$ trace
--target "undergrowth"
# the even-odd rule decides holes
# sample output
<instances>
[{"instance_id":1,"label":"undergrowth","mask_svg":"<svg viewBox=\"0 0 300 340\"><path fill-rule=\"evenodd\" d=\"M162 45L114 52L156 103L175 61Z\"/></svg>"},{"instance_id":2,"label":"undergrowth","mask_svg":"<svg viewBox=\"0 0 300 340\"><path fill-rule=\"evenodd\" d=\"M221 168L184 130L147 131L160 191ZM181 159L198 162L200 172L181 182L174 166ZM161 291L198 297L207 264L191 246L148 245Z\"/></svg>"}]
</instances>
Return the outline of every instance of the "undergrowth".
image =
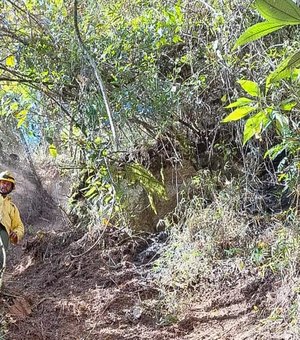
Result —
<instances>
[{"instance_id":1,"label":"undergrowth","mask_svg":"<svg viewBox=\"0 0 300 340\"><path fill-rule=\"evenodd\" d=\"M212 290L216 292L225 286L230 289L249 279L261 282L267 279L272 281L274 286L269 294L261 297L262 301L259 307L255 306L258 319L261 320L258 329L262 332L267 328L277 335L289 333L294 334L300 334L300 315L299 302L300 280L299 272L300 246L299 219L296 212L292 209L278 213L269 213L260 211L259 215L247 213L243 208L247 192L238 180L229 181L216 175L201 174L201 178L205 179L206 187L197 176L194 185L201 185L201 191L190 199L186 197L182 199L176 211L177 220L172 216L167 221L169 236L169 240L164 249L161 256L155 263L153 269L155 278L162 295L166 320L171 320L187 309L194 302L203 298L203 293Z\"/></svg>"}]
</instances>

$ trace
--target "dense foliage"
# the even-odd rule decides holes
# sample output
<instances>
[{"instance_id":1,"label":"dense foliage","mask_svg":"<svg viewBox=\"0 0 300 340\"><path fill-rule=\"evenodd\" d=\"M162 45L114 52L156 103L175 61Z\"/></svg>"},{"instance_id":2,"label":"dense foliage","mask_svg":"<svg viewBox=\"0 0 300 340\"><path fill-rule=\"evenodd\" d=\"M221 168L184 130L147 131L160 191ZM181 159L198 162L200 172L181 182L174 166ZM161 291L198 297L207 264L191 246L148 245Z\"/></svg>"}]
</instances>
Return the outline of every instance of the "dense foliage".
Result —
<instances>
[{"instance_id":1,"label":"dense foliage","mask_svg":"<svg viewBox=\"0 0 300 340\"><path fill-rule=\"evenodd\" d=\"M292 71L293 77L289 77L290 67L279 66L274 72L274 65L279 64L282 57L297 50L297 43L290 32L274 33L271 39L241 48L237 47L288 25L297 26L297 6L289 0L287 13L273 19L267 1L257 1L256 6L267 21L256 24L260 17L251 7L251 2L225 1L163 1L91 1L87 2L27 0L19 3L8 0L3 2L1 10L1 110L3 119L13 116L17 122L17 127L28 134L30 143L46 144L52 157L62 156L66 167L73 168L79 182L74 188L72 203L76 203L79 198L87 199L87 203L94 210L100 209L96 215L110 215L114 210L126 205L124 187L133 184L143 187L147 193L151 207L155 211L155 196L163 198L167 195L158 180L164 180L163 173L156 180L146 169L151 165L142 157L136 157L132 151L166 141L174 150L164 158L180 164L184 158L190 159L196 169L207 167L215 170L225 168L229 174L237 173L241 165L253 173L266 155L274 159L281 153L284 160L296 160L287 166L283 161L278 168L284 183L293 188L297 180L297 119L294 114L297 110L297 71ZM238 127L221 123L243 118L251 113L251 117L247 120L242 138ZM252 152L254 156L253 169L246 157ZM236 109L226 118L225 107ZM256 140L249 142L245 149L241 146L255 136ZM240 165L235 162L238 158L243 159ZM250 24L254 26L242 34ZM295 59L296 53L287 62Z\"/></svg>"},{"instance_id":2,"label":"dense foliage","mask_svg":"<svg viewBox=\"0 0 300 340\"><path fill-rule=\"evenodd\" d=\"M82 169L79 175L83 181L79 188L82 194L100 205L118 201L122 192L116 192L116 183L129 173L122 157L134 147L165 137L180 148L179 159L185 154L194 159L197 167L201 163L206 163L213 151L213 143L220 132L215 128L223 112L220 102L233 89L232 72L236 72L239 57L230 53L231 43L235 38L229 28L232 15L238 18L245 9L228 2L225 7L216 1L213 7L207 3L187 2L136 1L129 4L127 1L74 3L70 1L31 1L18 2L4 1L2 5L1 26L1 89L2 115L16 117L18 128L24 129L35 141L48 143L51 156L68 152L74 167ZM151 205L155 210L152 194L165 195L160 187L151 191L141 176L131 177L128 182L138 182L147 190ZM226 154L226 147L218 142L218 147ZM216 86L221 80L222 88Z\"/></svg>"}]
</instances>

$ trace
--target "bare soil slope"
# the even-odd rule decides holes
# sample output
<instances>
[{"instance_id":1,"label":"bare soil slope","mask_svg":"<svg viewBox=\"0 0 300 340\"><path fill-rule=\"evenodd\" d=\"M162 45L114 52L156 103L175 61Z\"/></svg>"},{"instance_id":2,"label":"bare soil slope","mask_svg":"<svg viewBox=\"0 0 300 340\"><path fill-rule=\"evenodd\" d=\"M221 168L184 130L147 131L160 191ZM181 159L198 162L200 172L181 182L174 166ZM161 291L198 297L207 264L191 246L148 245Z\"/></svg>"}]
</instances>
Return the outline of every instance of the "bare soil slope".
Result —
<instances>
[{"instance_id":1,"label":"bare soil slope","mask_svg":"<svg viewBox=\"0 0 300 340\"><path fill-rule=\"evenodd\" d=\"M159 305L159 292L151 280L148 261L153 256L145 251L152 241L143 239L133 239L114 229L107 229L104 233L92 238L80 231L48 232L41 232L34 236L29 236L24 243L22 251L11 251L9 261L10 265L6 275L4 291L0 296L3 329L6 333L4 339L10 340L25 339L31 340L40 339L101 339L105 340L140 339L187 339L191 340L208 339L277 339L272 335L267 333L262 337L257 312L253 306L263 307L263 299L275 289L267 278L263 280L242 279L234 285L221 287L219 292L207 289L199 301L195 301L185 313L179 316L176 323L165 325L165 318L161 315Z\"/></svg>"},{"instance_id":2,"label":"bare soil slope","mask_svg":"<svg viewBox=\"0 0 300 340\"><path fill-rule=\"evenodd\" d=\"M18 265L11 266L6 277L4 294L0 297L5 312L8 332L5 339L148 339L152 337L159 339L174 339L178 334L174 327L161 327L156 323L157 317L155 307L158 292L147 279L147 269L143 263L137 263L134 259L139 248L147 246L145 241L126 240L115 231L113 233L108 230L101 237L101 241L110 244L106 251L101 251L98 244L93 243L82 233L41 233L35 237L28 240Z\"/></svg>"}]
</instances>

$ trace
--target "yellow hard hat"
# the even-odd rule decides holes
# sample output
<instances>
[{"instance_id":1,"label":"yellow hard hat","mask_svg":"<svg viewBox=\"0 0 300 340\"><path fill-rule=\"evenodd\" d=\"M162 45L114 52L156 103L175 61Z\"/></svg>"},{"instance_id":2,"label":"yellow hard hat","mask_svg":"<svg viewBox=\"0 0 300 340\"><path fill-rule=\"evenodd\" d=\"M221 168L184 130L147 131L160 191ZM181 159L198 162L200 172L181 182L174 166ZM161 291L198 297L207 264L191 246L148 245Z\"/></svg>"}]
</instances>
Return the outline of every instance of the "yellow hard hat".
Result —
<instances>
[{"instance_id":1,"label":"yellow hard hat","mask_svg":"<svg viewBox=\"0 0 300 340\"><path fill-rule=\"evenodd\" d=\"M13 175L8 171L4 171L0 173L0 180L2 180L10 182L14 185L12 186L15 187L15 179Z\"/></svg>"}]
</instances>

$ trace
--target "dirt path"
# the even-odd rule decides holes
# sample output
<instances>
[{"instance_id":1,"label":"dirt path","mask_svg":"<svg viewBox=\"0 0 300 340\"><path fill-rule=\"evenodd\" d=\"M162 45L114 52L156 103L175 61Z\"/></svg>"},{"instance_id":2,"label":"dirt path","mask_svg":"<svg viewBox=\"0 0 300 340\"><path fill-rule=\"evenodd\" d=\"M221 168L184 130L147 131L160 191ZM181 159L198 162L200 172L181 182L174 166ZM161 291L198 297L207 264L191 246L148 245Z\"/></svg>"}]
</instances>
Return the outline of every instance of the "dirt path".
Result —
<instances>
[{"instance_id":1,"label":"dirt path","mask_svg":"<svg viewBox=\"0 0 300 340\"><path fill-rule=\"evenodd\" d=\"M177 331L172 327L161 327L156 323L157 319L153 305L156 301L158 293L151 283L147 279L147 270L144 265L136 263L133 258L135 254L134 247L142 246L137 243L129 242L109 247L105 252L95 245L87 254L83 253L92 246L87 238L81 233L45 233L37 236L28 241L22 254L20 263L9 268L5 280L5 292L9 295L2 295L1 300L6 316L6 328L8 332L4 339L148 339L154 337L158 339L173 339L177 337ZM111 242L114 237L108 233L103 241ZM122 243L121 239L116 241Z\"/></svg>"},{"instance_id":2,"label":"dirt path","mask_svg":"<svg viewBox=\"0 0 300 340\"><path fill-rule=\"evenodd\" d=\"M218 292L206 292L199 301L195 301L177 323L164 327L159 310L159 293L149 277L149 268L146 257L141 260L141 255L149 242L144 239L133 240L115 230L107 231L98 239L90 238L82 232L46 232L31 236L26 240L22 251L16 248L10 255L9 261L10 265L6 274L4 294L0 295L0 302L2 318L2 332L7 332L3 339L10 340L61 339L74 340L85 339L116 340L128 339L135 340L149 339L164 340L175 339L198 340L203 339L219 340L263 339L256 336L259 325L254 307L259 304L258 296L266 295L271 288L268 282L248 282L243 281L228 289L224 284L224 289ZM266 335L266 339L274 339Z\"/></svg>"}]
</instances>

